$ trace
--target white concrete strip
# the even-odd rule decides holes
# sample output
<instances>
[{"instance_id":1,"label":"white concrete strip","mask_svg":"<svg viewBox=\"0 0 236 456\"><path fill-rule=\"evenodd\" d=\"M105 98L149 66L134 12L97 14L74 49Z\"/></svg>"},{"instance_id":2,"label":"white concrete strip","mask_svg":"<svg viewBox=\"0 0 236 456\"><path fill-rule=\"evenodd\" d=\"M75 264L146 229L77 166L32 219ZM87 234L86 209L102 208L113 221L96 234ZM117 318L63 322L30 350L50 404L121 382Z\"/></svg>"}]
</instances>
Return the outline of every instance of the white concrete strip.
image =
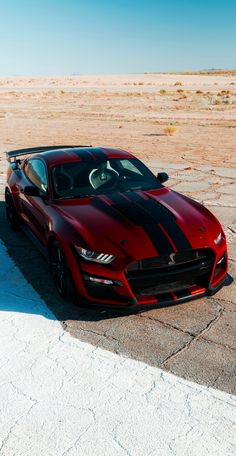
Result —
<instances>
[{"instance_id":1,"label":"white concrete strip","mask_svg":"<svg viewBox=\"0 0 236 456\"><path fill-rule=\"evenodd\" d=\"M0 242L0 316L1 320L0 343L0 456L102 456L106 455L159 456L179 455L186 456L222 455L227 456L236 454L236 417L235 398L228 394L191 383L140 362L127 359L79 341L66 333L38 295L27 282L7 254L4 246Z\"/></svg>"}]
</instances>

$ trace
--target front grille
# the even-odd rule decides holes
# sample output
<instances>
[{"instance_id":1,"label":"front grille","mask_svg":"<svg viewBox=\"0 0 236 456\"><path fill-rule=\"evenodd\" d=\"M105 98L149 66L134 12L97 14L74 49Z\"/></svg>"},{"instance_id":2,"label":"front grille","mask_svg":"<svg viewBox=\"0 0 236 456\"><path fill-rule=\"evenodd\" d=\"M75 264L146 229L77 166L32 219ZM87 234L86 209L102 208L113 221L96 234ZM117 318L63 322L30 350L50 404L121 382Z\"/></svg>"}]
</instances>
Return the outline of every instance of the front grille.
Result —
<instances>
[{"instance_id":1,"label":"front grille","mask_svg":"<svg viewBox=\"0 0 236 456\"><path fill-rule=\"evenodd\" d=\"M128 266L127 271L128 272L136 270L143 270L160 268L169 266L171 267L179 265L183 265L199 260L203 260L207 258L207 253L205 249L200 250L194 250L174 253L170 254L162 255L145 259L135 262Z\"/></svg>"},{"instance_id":2,"label":"front grille","mask_svg":"<svg viewBox=\"0 0 236 456\"><path fill-rule=\"evenodd\" d=\"M214 261L214 253L209 249L200 249L198 250L184 251L141 260L130 265L126 271L126 276L133 291L136 296L158 295L158 294L172 291L172 292L186 289L194 285L199 285L207 287L209 283Z\"/></svg>"}]
</instances>

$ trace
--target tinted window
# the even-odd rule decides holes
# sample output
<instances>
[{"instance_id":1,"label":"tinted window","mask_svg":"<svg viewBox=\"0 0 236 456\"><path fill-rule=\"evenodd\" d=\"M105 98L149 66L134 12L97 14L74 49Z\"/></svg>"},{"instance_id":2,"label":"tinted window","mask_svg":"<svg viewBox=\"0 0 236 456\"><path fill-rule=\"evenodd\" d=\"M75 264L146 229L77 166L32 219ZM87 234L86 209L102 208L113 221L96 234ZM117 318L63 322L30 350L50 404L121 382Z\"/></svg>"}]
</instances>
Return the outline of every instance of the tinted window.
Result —
<instances>
[{"instance_id":1,"label":"tinted window","mask_svg":"<svg viewBox=\"0 0 236 456\"><path fill-rule=\"evenodd\" d=\"M70 198L88 195L107 194L116 191L123 192L128 191L153 189L162 187L161 185L145 165L137 159L131 159L111 158L109 159L89 159L71 163L65 163L55 166L52 170L52 177L54 189L56 196Z\"/></svg>"},{"instance_id":2,"label":"tinted window","mask_svg":"<svg viewBox=\"0 0 236 456\"><path fill-rule=\"evenodd\" d=\"M46 168L44 164L41 160L35 159L29 159L25 165L24 169L25 173L31 182L40 189L46 192L48 188L47 176L46 172Z\"/></svg>"},{"instance_id":3,"label":"tinted window","mask_svg":"<svg viewBox=\"0 0 236 456\"><path fill-rule=\"evenodd\" d=\"M138 166L135 166L135 162L134 164L132 160L125 160L127 159L121 161L121 163L123 168L137 173L142 175L141 171L136 167Z\"/></svg>"}]
</instances>

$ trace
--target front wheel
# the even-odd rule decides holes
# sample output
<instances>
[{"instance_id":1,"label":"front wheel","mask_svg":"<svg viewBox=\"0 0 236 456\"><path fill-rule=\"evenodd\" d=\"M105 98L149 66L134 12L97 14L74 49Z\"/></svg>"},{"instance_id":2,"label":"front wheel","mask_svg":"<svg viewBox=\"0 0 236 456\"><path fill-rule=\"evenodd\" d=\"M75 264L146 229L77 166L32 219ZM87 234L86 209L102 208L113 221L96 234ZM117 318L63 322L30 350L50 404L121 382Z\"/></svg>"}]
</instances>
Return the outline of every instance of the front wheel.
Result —
<instances>
[{"instance_id":1,"label":"front wheel","mask_svg":"<svg viewBox=\"0 0 236 456\"><path fill-rule=\"evenodd\" d=\"M63 298L68 298L76 304L77 298L75 288L66 260L65 256L60 245L58 241L55 241L52 246L49 253L50 261L50 266L54 283L59 294Z\"/></svg>"},{"instance_id":2,"label":"front wheel","mask_svg":"<svg viewBox=\"0 0 236 456\"><path fill-rule=\"evenodd\" d=\"M20 223L18 215L14 204L13 199L11 195L9 190L6 190L5 195L5 201L6 215L8 223L11 229L16 230L18 230L20 227Z\"/></svg>"}]
</instances>

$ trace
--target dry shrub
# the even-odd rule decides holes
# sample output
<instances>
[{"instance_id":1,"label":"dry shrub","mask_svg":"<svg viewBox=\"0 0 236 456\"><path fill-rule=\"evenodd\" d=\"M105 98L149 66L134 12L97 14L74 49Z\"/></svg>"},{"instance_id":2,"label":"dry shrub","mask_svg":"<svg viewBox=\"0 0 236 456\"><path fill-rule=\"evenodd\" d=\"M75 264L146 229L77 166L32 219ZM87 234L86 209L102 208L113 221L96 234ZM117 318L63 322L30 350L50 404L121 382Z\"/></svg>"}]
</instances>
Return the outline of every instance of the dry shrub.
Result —
<instances>
[{"instance_id":1,"label":"dry shrub","mask_svg":"<svg viewBox=\"0 0 236 456\"><path fill-rule=\"evenodd\" d=\"M217 94L218 96L222 96L229 95L231 92L228 90L220 90L222 91Z\"/></svg>"},{"instance_id":2,"label":"dry shrub","mask_svg":"<svg viewBox=\"0 0 236 456\"><path fill-rule=\"evenodd\" d=\"M180 93L184 93L184 90L182 89L177 89L177 92Z\"/></svg>"},{"instance_id":3,"label":"dry shrub","mask_svg":"<svg viewBox=\"0 0 236 456\"><path fill-rule=\"evenodd\" d=\"M166 94L166 90L165 89L161 89L159 92L161 96L162 95Z\"/></svg>"},{"instance_id":4,"label":"dry shrub","mask_svg":"<svg viewBox=\"0 0 236 456\"><path fill-rule=\"evenodd\" d=\"M183 86L183 83L180 81L176 81L174 84L174 86Z\"/></svg>"},{"instance_id":5,"label":"dry shrub","mask_svg":"<svg viewBox=\"0 0 236 456\"><path fill-rule=\"evenodd\" d=\"M218 105L222 104L222 100L218 99L214 100L213 103L214 105Z\"/></svg>"},{"instance_id":6,"label":"dry shrub","mask_svg":"<svg viewBox=\"0 0 236 456\"><path fill-rule=\"evenodd\" d=\"M174 125L168 124L170 125L165 126L163 132L164 130L164 133L168 136L172 136L176 133L177 129Z\"/></svg>"},{"instance_id":7,"label":"dry shrub","mask_svg":"<svg viewBox=\"0 0 236 456\"><path fill-rule=\"evenodd\" d=\"M198 95L200 95L204 93L203 91L199 90L197 90L196 93Z\"/></svg>"}]
</instances>

